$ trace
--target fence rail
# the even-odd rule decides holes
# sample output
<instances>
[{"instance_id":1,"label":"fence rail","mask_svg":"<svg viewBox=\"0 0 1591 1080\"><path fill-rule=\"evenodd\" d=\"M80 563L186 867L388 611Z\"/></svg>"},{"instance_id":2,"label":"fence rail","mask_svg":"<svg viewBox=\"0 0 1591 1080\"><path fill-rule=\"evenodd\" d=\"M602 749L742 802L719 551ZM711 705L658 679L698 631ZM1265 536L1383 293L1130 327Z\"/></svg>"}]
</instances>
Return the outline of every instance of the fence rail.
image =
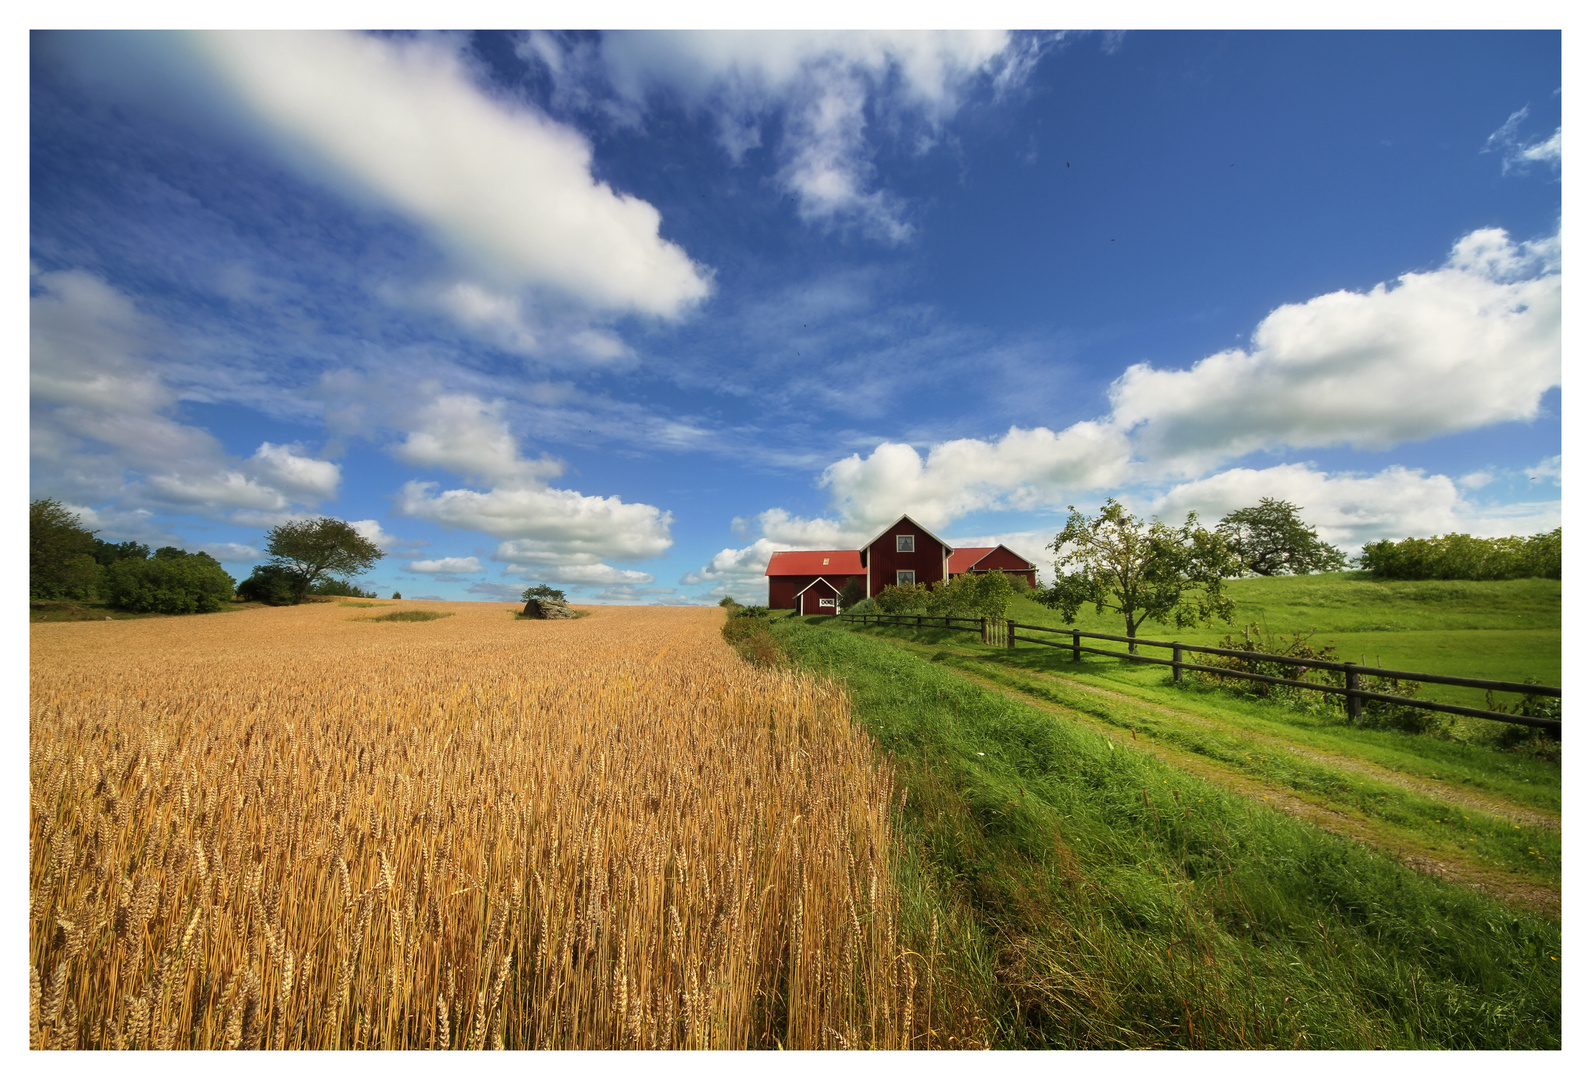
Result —
<instances>
[{"instance_id":1,"label":"fence rail","mask_svg":"<svg viewBox=\"0 0 1591 1080\"><path fill-rule=\"evenodd\" d=\"M1004 619L916 615L838 615L840 620L875 625L938 626L953 630L980 633L983 643L1013 649L1018 641L1072 651L1074 663L1085 653L1171 667L1174 680L1180 681L1184 672L1192 671L1343 696L1349 718L1358 721L1364 701L1376 701L1539 728L1555 737L1561 737L1560 721L1387 694L1362 688L1360 679L1367 676L1548 697L1562 698L1561 687L1405 671L1344 662L1317 660L1217 647L1037 626ZM1185 653L1207 654L1266 662L1299 669L1299 675L1309 668L1343 673L1344 686L1340 686L1189 662L1183 658ZM1083 639L1123 642L1131 646L1171 649L1171 659L1082 645ZM1070 637L1069 641L1048 640L1017 634L1018 629Z\"/></svg>"}]
</instances>

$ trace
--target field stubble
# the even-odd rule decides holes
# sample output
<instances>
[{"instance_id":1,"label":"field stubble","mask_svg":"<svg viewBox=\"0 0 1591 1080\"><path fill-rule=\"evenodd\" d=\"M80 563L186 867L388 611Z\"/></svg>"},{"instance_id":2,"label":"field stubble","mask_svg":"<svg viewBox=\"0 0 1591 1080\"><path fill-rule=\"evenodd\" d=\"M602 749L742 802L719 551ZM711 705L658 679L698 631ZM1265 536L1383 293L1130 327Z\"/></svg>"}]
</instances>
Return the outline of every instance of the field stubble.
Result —
<instances>
[{"instance_id":1,"label":"field stubble","mask_svg":"<svg viewBox=\"0 0 1591 1080\"><path fill-rule=\"evenodd\" d=\"M458 615L430 623L372 625L330 605L167 620L37 626L33 629L30 722L30 1040L35 1048L439 1048L924 1047L933 962L903 948L890 864L893 789L838 689L804 675L750 668L720 639L718 610L601 608L581 621L525 624L496 604L417 604Z\"/></svg>"}]
</instances>

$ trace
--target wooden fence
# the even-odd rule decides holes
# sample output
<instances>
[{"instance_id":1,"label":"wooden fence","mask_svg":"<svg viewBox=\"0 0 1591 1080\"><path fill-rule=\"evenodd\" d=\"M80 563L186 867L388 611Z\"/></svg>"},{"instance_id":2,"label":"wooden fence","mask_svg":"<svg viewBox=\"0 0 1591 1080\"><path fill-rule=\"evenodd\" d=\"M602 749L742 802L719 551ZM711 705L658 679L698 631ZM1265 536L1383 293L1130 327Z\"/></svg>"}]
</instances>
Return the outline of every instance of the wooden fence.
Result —
<instances>
[{"instance_id":1,"label":"wooden fence","mask_svg":"<svg viewBox=\"0 0 1591 1080\"><path fill-rule=\"evenodd\" d=\"M866 624L924 626L979 633L984 644L1014 649L1018 641L1070 650L1075 663L1086 653L1170 667L1174 681L1181 681L1185 671L1203 672L1223 677L1287 686L1344 697L1348 718L1359 721L1364 701L1377 701L1540 728L1553 737L1561 737L1560 721L1405 697L1364 689L1360 681L1367 676L1548 697L1562 698L1560 687L1404 671L1343 662L1308 659L1224 648L1043 627L1010 620L918 615L838 615L841 620ZM1188 662L1183 656L1188 653L1224 656L1296 668L1300 676L1309 668L1343 673L1343 686ZM1169 649L1170 659L1082 645L1084 639L1127 643L1131 646ZM1019 630L1063 637L1063 641L1020 635Z\"/></svg>"}]
</instances>

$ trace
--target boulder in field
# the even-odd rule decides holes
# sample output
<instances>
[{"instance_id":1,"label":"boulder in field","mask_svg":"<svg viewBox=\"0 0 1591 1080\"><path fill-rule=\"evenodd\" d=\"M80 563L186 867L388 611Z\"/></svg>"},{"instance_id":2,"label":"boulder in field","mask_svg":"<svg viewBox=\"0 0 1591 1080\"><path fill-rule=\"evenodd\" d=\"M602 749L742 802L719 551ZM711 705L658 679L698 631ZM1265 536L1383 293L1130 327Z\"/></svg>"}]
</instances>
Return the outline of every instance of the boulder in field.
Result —
<instances>
[{"instance_id":1,"label":"boulder in field","mask_svg":"<svg viewBox=\"0 0 1591 1080\"><path fill-rule=\"evenodd\" d=\"M570 619L577 618L578 614L571 609L565 601L547 598L532 598L526 602L522 614L525 617L541 619Z\"/></svg>"}]
</instances>

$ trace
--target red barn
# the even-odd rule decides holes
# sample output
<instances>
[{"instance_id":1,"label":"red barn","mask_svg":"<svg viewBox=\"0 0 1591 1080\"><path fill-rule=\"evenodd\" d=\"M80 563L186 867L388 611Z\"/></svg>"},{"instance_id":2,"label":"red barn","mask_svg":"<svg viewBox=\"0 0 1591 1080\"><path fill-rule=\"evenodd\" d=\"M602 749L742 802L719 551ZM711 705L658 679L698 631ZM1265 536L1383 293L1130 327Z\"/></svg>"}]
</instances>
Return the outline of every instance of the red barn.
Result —
<instances>
[{"instance_id":1,"label":"red barn","mask_svg":"<svg viewBox=\"0 0 1591 1080\"><path fill-rule=\"evenodd\" d=\"M959 548L952 554L949 564L949 576L953 578L968 573L1004 572L1014 579L1024 579L1030 589L1037 588L1036 566L1003 545L992 547Z\"/></svg>"},{"instance_id":2,"label":"red barn","mask_svg":"<svg viewBox=\"0 0 1591 1080\"><path fill-rule=\"evenodd\" d=\"M838 604L832 602L850 578L866 576L859 552L848 550L824 551L786 551L773 553L765 573L769 580L769 608L799 608L802 614L835 613ZM822 604L826 598L832 603Z\"/></svg>"},{"instance_id":3,"label":"red barn","mask_svg":"<svg viewBox=\"0 0 1591 1080\"><path fill-rule=\"evenodd\" d=\"M830 614L838 612L838 595L851 578L861 579L869 598L891 584L932 584L966 573L1002 572L1025 579L1030 587L1036 587L1036 566L1005 547L956 549L905 515L858 550L784 551L773 553L765 573L769 580L769 608L797 610L799 614Z\"/></svg>"}]
</instances>

